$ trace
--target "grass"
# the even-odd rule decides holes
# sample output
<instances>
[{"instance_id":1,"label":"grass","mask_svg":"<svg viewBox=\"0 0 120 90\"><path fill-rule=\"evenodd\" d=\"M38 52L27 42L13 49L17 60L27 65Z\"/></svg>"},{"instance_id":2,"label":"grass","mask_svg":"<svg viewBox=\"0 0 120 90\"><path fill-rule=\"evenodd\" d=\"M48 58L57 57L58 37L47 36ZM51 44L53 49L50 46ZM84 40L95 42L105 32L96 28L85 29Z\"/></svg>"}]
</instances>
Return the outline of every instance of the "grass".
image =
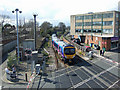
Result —
<instances>
[{"instance_id":1,"label":"grass","mask_svg":"<svg viewBox=\"0 0 120 90\"><path fill-rule=\"evenodd\" d=\"M54 61L49 61L49 60L45 63L48 64L52 64L53 62Z\"/></svg>"}]
</instances>

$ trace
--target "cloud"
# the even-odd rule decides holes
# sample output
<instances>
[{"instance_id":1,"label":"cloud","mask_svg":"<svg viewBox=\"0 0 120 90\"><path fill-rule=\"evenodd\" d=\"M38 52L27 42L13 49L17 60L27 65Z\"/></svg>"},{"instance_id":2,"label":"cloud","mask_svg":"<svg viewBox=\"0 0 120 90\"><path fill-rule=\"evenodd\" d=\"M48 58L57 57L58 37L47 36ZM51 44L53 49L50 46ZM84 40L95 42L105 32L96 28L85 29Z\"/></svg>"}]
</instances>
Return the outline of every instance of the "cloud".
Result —
<instances>
[{"instance_id":1,"label":"cloud","mask_svg":"<svg viewBox=\"0 0 120 90\"><path fill-rule=\"evenodd\" d=\"M41 21L40 23L42 23L43 20L49 21L55 24L56 24L56 22L62 21L67 23L68 25L70 22L70 15L79 14L81 14L89 12L99 12L113 10L117 10L118 1L120 0L1 0L0 7L0 13L2 10L2 13L11 13L12 10L15 10L15 8L20 8L18 9L22 10L22 15L21 13L20 17L26 17L24 18L29 19L33 18L33 13L34 13L38 14L37 18L40 22ZM13 18L14 18L14 15L10 14Z\"/></svg>"}]
</instances>

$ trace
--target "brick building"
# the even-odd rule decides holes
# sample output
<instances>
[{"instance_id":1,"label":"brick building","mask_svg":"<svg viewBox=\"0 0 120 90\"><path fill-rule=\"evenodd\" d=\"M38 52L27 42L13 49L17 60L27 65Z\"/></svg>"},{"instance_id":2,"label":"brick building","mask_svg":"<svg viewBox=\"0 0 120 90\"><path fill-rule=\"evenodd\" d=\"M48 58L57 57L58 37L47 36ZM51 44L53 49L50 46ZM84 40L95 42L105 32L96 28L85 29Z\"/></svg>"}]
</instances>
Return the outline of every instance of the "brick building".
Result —
<instances>
[{"instance_id":1,"label":"brick building","mask_svg":"<svg viewBox=\"0 0 120 90\"><path fill-rule=\"evenodd\" d=\"M75 38L78 38L78 36L80 37L82 42L88 44L92 43L97 44L99 45L101 49L104 47L105 47L107 51L108 50L117 49L120 44L119 43L119 38L120 34L119 36L120 28L119 30L120 25L119 22L120 20L119 15L120 17L120 12L116 11L105 11L107 12L102 12L92 13L92 12L85 14L71 15L70 20L71 26L70 33L72 36L73 34Z\"/></svg>"}]
</instances>

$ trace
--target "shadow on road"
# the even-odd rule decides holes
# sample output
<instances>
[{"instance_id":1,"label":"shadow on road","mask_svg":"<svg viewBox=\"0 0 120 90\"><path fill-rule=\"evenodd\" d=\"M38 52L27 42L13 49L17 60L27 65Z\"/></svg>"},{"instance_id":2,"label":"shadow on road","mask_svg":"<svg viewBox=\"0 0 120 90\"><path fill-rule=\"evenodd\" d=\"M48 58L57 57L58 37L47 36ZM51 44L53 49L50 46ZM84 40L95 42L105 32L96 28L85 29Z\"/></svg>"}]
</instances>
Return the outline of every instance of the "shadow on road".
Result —
<instances>
[{"instance_id":1,"label":"shadow on road","mask_svg":"<svg viewBox=\"0 0 120 90\"><path fill-rule=\"evenodd\" d=\"M78 67L85 66L92 66L92 64L91 64L85 60L81 57L77 55L76 54L76 58L75 61L76 59L75 63L76 61L75 65L72 66L80 66Z\"/></svg>"}]
</instances>

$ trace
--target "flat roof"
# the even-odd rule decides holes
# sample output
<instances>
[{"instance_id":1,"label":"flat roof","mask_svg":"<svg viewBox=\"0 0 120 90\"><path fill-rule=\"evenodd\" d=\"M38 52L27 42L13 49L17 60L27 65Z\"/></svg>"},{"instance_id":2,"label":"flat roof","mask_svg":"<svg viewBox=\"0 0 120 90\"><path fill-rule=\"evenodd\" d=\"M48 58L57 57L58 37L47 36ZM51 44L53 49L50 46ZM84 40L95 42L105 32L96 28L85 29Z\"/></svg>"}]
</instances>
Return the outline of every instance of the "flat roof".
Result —
<instances>
[{"instance_id":1,"label":"flat roof","mask_svg":"<svg viewBox=\"0 0 120 90\"><path fill-rule=\"evenodd\" d=\"M90 15L103 13L109 13L116 12L120 12L120 11L114 11L116 10L112 11L108 11L98 12L91 12L79 14L71 15L72 16L78 16L81 15L79 16L84 15Z\"/></svg>"}]
</instances>

